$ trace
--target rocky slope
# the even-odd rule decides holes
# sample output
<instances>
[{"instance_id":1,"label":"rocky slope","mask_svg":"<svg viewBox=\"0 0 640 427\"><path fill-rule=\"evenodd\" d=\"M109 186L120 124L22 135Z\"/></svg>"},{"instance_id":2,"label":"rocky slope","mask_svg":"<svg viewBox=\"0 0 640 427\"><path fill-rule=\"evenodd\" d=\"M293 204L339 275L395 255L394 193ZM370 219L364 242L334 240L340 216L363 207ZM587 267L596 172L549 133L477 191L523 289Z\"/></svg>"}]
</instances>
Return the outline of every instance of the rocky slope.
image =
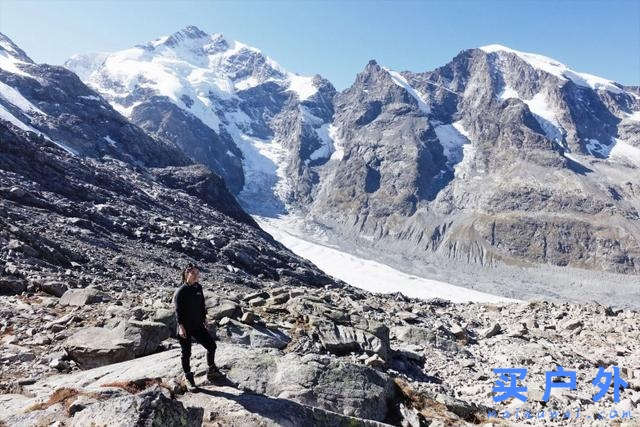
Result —
<instances>
[{"instance_id":1,"label":"rocky slope","mask_svg":"<svg viewBox=\"0 0 640 427\"><path fill-rule=\"evenodd\" d=\"M640 100L636 90L599 77L574 71L556 60L495 45L464 51L435 71L398 73L370 61L351 87L339 94L322 78L304 78L287 72L257 50L189 26L178 33L123 52L74 56L66 64L136 124L181 146L189 156L203 160L221 174L249 212L270 215L285 211L307 217L308 222L331 231L334 238L379 254L393 253L423 261L462 265L570 266L582 269L632 274L640 273L638 229L640 140ZM170 119L175 114L192 128L205 128L196 141Z\"/></svg>"}]
</instances>

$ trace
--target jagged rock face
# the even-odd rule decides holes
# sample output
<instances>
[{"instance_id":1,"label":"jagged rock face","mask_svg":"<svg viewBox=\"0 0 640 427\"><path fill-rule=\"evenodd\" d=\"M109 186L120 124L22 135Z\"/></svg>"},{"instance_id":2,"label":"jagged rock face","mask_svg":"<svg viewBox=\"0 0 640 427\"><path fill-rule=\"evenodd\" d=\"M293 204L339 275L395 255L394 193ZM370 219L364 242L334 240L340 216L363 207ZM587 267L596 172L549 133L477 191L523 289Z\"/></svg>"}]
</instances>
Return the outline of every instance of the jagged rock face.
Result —
<instances>
[{"instance_id":1,"label":"jagged rock face","mask_svg":"<svg viewBox=\"0 0 640 427\"><path fill-rule=\"evenodd\" d=\"M152 138L117 112L101 97L83 83L76 75L65 68L35 63L4 35L0 33L0 119L8 121L22 129L35 132L76 154L98 157L107 155L130 162L151 166L185 165L190 162L176 146Z\"/></svg>"},{"instance_id":2,"label":"jagged rock face","mask_svg":"<svg viewBox=\"0 0 640 427\"><path fill-rule=\"evenodd\" d=\"M78 73L85 82L103 95L119 111L152 135L178 145L192 160L206 165L223 177L233 194L239 194L244 205L255 211L282 211L285 204L305 199L315 178L305 162L313 152L323 144L322 133L319 128L332 114L332 98L335 92L330 83L319 77L304 77L289 73L257 49L226 39L220 34L207 34L195 27L191 26L171 35L124 51L108 54L77 55L66 61L65 66ZM291 175L290 183L279 183L277 177Z\"/></svg>"},{"instance_id":3,"label":"jagged rock face","mask_svg":"<svg viewBox=\"0 0 640 427\"><path fill-rule=\"evenodd\" d=\"M334 149L309 209L313 220L360 240L366 246L373 240L378 246L421 257L436 256L480 263L545 263L627 273L640 273L640 235L636 232L640 202L637 192L640 162L638 139L640 100L636 94L604 79L577 73L547 58L513 51L500 47L491 46L462 52L445 66L427 73L396 72L384 69L372 62L359 74L353 86L335 97L335 115L331 125Z\"/></svg>"}]
</instances>

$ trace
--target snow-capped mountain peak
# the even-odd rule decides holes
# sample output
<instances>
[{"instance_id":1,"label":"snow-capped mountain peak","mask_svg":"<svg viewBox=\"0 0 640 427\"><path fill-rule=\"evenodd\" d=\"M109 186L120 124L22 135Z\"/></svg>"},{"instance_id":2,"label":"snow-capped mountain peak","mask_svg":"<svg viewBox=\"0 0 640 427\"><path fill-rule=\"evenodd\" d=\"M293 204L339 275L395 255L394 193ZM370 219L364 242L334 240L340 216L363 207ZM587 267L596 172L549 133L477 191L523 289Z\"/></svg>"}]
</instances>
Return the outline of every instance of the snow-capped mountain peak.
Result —
<instances>
[{"instance_id":1,"label":"snow-capped mountain peak","mask_svg":"<svg viewBox=\"0 0 640 427\"><path fill-rule=\"evenodd\" d=\"M330 95L323 97L319 92L331 93L336 92L327 81L315 76L304 76L288 71L259 49L237 41L228 39L219 33L209 34L194 26L189 26L169 35L119 52L77 55L66 61L65 66L76 72L83 80L105 97L116 110L156 136L169 140L180 146L194 159L207 165L223 176L234 193L239 193L245 187L268 187L262 193L271 192L276 170L283 176L283 163L272 158L285 152L281 145L283 139L291 138L291 129L298 129L293 122L300 116L327 119L330 115L329 105ZM313 121L302 126L317 126L317 120ZM305 103L310 109L297 108L300 103ZM313 139L315 128L306 132ZM321 138L316 135L314 140L316 145ZM283 120L291 121L284 126Z\"/></svg>"},{"instance_id":2,"label":"snow-capped mountain peak","mask_svg":"<svg viewBox=\"0 0 640 427\"><path fill-rule=\"evenodd\" d=\"M519 51L499 44L492 44L478 48L489 54L496 53L496 54L507 53L514 54L534 68L553 75L564 80L570 80L578 86L587 87L596 90L604 90L619 94L623 91L619 84L613 81L597 76L591 74L574 71L566 65L554 59L538 54Z\"/></svg>"},{"instance_id":3,"label":"snow-capped mountain peak","mask_svg":"<svg viewBox=\"0 0 640 427\"><path fill-rule=\"evenodd\" d=\"M19 66L21 64L33 64L33 61L27 56L25 52L21 49L9 38L0 32L0 69L16 74L27 75Z\"/></svg>"}]
</instances>

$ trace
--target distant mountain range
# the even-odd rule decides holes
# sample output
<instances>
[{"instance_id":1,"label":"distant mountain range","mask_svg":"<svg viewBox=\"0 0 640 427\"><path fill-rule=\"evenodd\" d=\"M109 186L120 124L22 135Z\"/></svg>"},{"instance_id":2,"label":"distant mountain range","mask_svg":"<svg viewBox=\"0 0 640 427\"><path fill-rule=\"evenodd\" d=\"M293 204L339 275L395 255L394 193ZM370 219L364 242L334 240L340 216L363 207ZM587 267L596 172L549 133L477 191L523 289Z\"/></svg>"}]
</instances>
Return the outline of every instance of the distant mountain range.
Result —
<instances>
[{"instance_id":1,"label":"distant mountain range","mask_svg":"<svg viewBox=\"0 0 640 427\"><path fill-rule=\"evenodd\" d=\"M480 264L553 265L640 274L640 96L636 88L573 70L557 60L496 45L462 51L447 64L430 72L396 72L370 60L350 88L338 93L326 78L294 75L256 49L191 26L168 36L119 52L76 55L64 63L67 69L35 64L5 36L0 43L0 117L25 130L33 130L70 151L89 156L108 155L143 165L165 166L201 162L219 174L247 212L264 215L294 213L359 245L412 256Z\"/></svg>"}]
</instances>

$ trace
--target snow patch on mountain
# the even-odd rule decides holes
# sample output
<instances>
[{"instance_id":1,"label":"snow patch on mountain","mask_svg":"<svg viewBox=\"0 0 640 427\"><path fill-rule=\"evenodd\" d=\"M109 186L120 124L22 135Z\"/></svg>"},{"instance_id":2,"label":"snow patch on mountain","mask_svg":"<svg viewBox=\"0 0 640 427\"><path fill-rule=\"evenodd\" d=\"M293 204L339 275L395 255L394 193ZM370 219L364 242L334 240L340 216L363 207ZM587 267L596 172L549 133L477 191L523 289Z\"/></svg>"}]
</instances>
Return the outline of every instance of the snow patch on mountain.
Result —
<instances>
[{"instance_id":1,"label":"snow patch on mountain","mask_svg":"<svg viewBox=\"0 0 640 427\"><path fill-rule=\"evenodd\" d=\"M634 146L626 142L619 139L614 139L614 143L611 148L609 152L609 158L626 160L630 162L636 167L640 167L640 148Z\"/></svg>"},{"instance_id":2,"label":"snow patch on mountain","mask_svg":"<svg viewBox=\"0 0 640 427\"><path fill-rule=\"evenodd\" d=\"M556 114L549 104L547 97L543 91L539 92L530 99L522 98L515 89L506 85L498 96L501 99L505 99L514 98L519 99L527 105L548 138L562 146L563 146L564 133L562 127L556 117Z\"/></svg>"},{"instance_id":3,"label":"snow patch on mountain","mask_svg":"<svg viewBox=\"0 0 640 427\"><path fill-rule=\"evenodd\" d=\"M566 65L554 59L542 55L518 51L499 44L493 44L480 47L480 49L487 53L496 53L505 52L515 54L534 68L546 72L562 79L566 79L570 80L577 85L584 87L588 87L595 90L606 90L617 94L624 92L616 83L610 80L586 73L580 73L571 69Z\"/></svg>"},{"instance_id":4,"label":"snow patch on mountain","mask_svg":"<svg viewBox=\"0 0 640 427\"><path fill-rule=\"evenodd\" d=\"M20 94L20 92L14 88L0 81L0 97L12 104L27 114L30 113L36 113L40 114L45 115L40 109L35 106Z\"/></svg>"},{"instance_id":5,"label":"snow patch on mountain","mask_svg":"<svg viewBox=\"0 0 640 427\"><path fill-rule=\"evenodd\" d=\"M313 160L329 158L332 156L335 151L333 139L331 137L329 133L330 131L331 124L325 123L316 131L319 138L321 142L321 146L314 151L310 155L310 160Z\"/></svg>"},{"instance_id":6,"label":"snow patch on mountain","mask_svg":"<svg viewBox=\"0 0 640 427\"><path fill-rule=\"evenodd\" d=\"M443 153L447 158L447 167L451 169L463 159L463 145L469 143L468 139L463 135L451 124L438 124L433 128L443 148Z\"/></svg>"},{"instance_id":7,"label":"snow patch on mountain","mask_svg":"<svg viewBox=\"0 0 640 427\"><path fill-rule=\"evenodd\" d=\"M425 96L421 93L412 87L404 77L399 73L386 68L384 68L390 75L394 83L399 86L405 89L418 103L419 109L426 114L430 114L431 108L425 100Z\"/></svg>"},{"instance_id":8,"label":"snow patch on mountain","mask_svg":"<svg viewBox=\"0 0 640 427\"><path fill-rule=\"evenodd\" d=\"M556 114L549 104L546 95L542 92L538 92L534 97L528 100L522 100L526 103L548 138L561 145L564 137L562 127L556 118Z\"/></svg>"},{"instance_id":9,"label":"snow patch on mountain","mask_svg":"<svg viewBox=\"0 0 640 427\"><path fill-rule=\"evenodd\" d=\"M317 92L317 88L313 85L313 77L309 76L302 76L292 73L288 73L289 85L289 89L296 93L300 101L306 100L312 96Z\"/></svg>"},{"instance_id":10,"label":"snow patch on mountain","mask_svg":"<svg viewBox=\"0 0 640 427\"><path fill-rule=\"evenodd\" d=\"M42 132L23 122L17 118L10 112L0 103L0 120L4 120L7 121L18 128L25 131L34 133L41 136L47 140L53 143L67 152L72 155L77 156L79 152L62 143L53 140L48 136Z\"/></svg>"},{"instance_id":11,"label":"snow patch on mountain","mask_svg":"<svg viewBox=\"0 0 640 427\"><path fill-rule=\"evenodd\" d=\"M330 160L341 161L344 156L344 146L343 142L339 139L338 135L338 131L337 127L332 124L330 124L327 129L328 135L332 142L334 151L331 155Z\"/></svg>"}]
</instances>

